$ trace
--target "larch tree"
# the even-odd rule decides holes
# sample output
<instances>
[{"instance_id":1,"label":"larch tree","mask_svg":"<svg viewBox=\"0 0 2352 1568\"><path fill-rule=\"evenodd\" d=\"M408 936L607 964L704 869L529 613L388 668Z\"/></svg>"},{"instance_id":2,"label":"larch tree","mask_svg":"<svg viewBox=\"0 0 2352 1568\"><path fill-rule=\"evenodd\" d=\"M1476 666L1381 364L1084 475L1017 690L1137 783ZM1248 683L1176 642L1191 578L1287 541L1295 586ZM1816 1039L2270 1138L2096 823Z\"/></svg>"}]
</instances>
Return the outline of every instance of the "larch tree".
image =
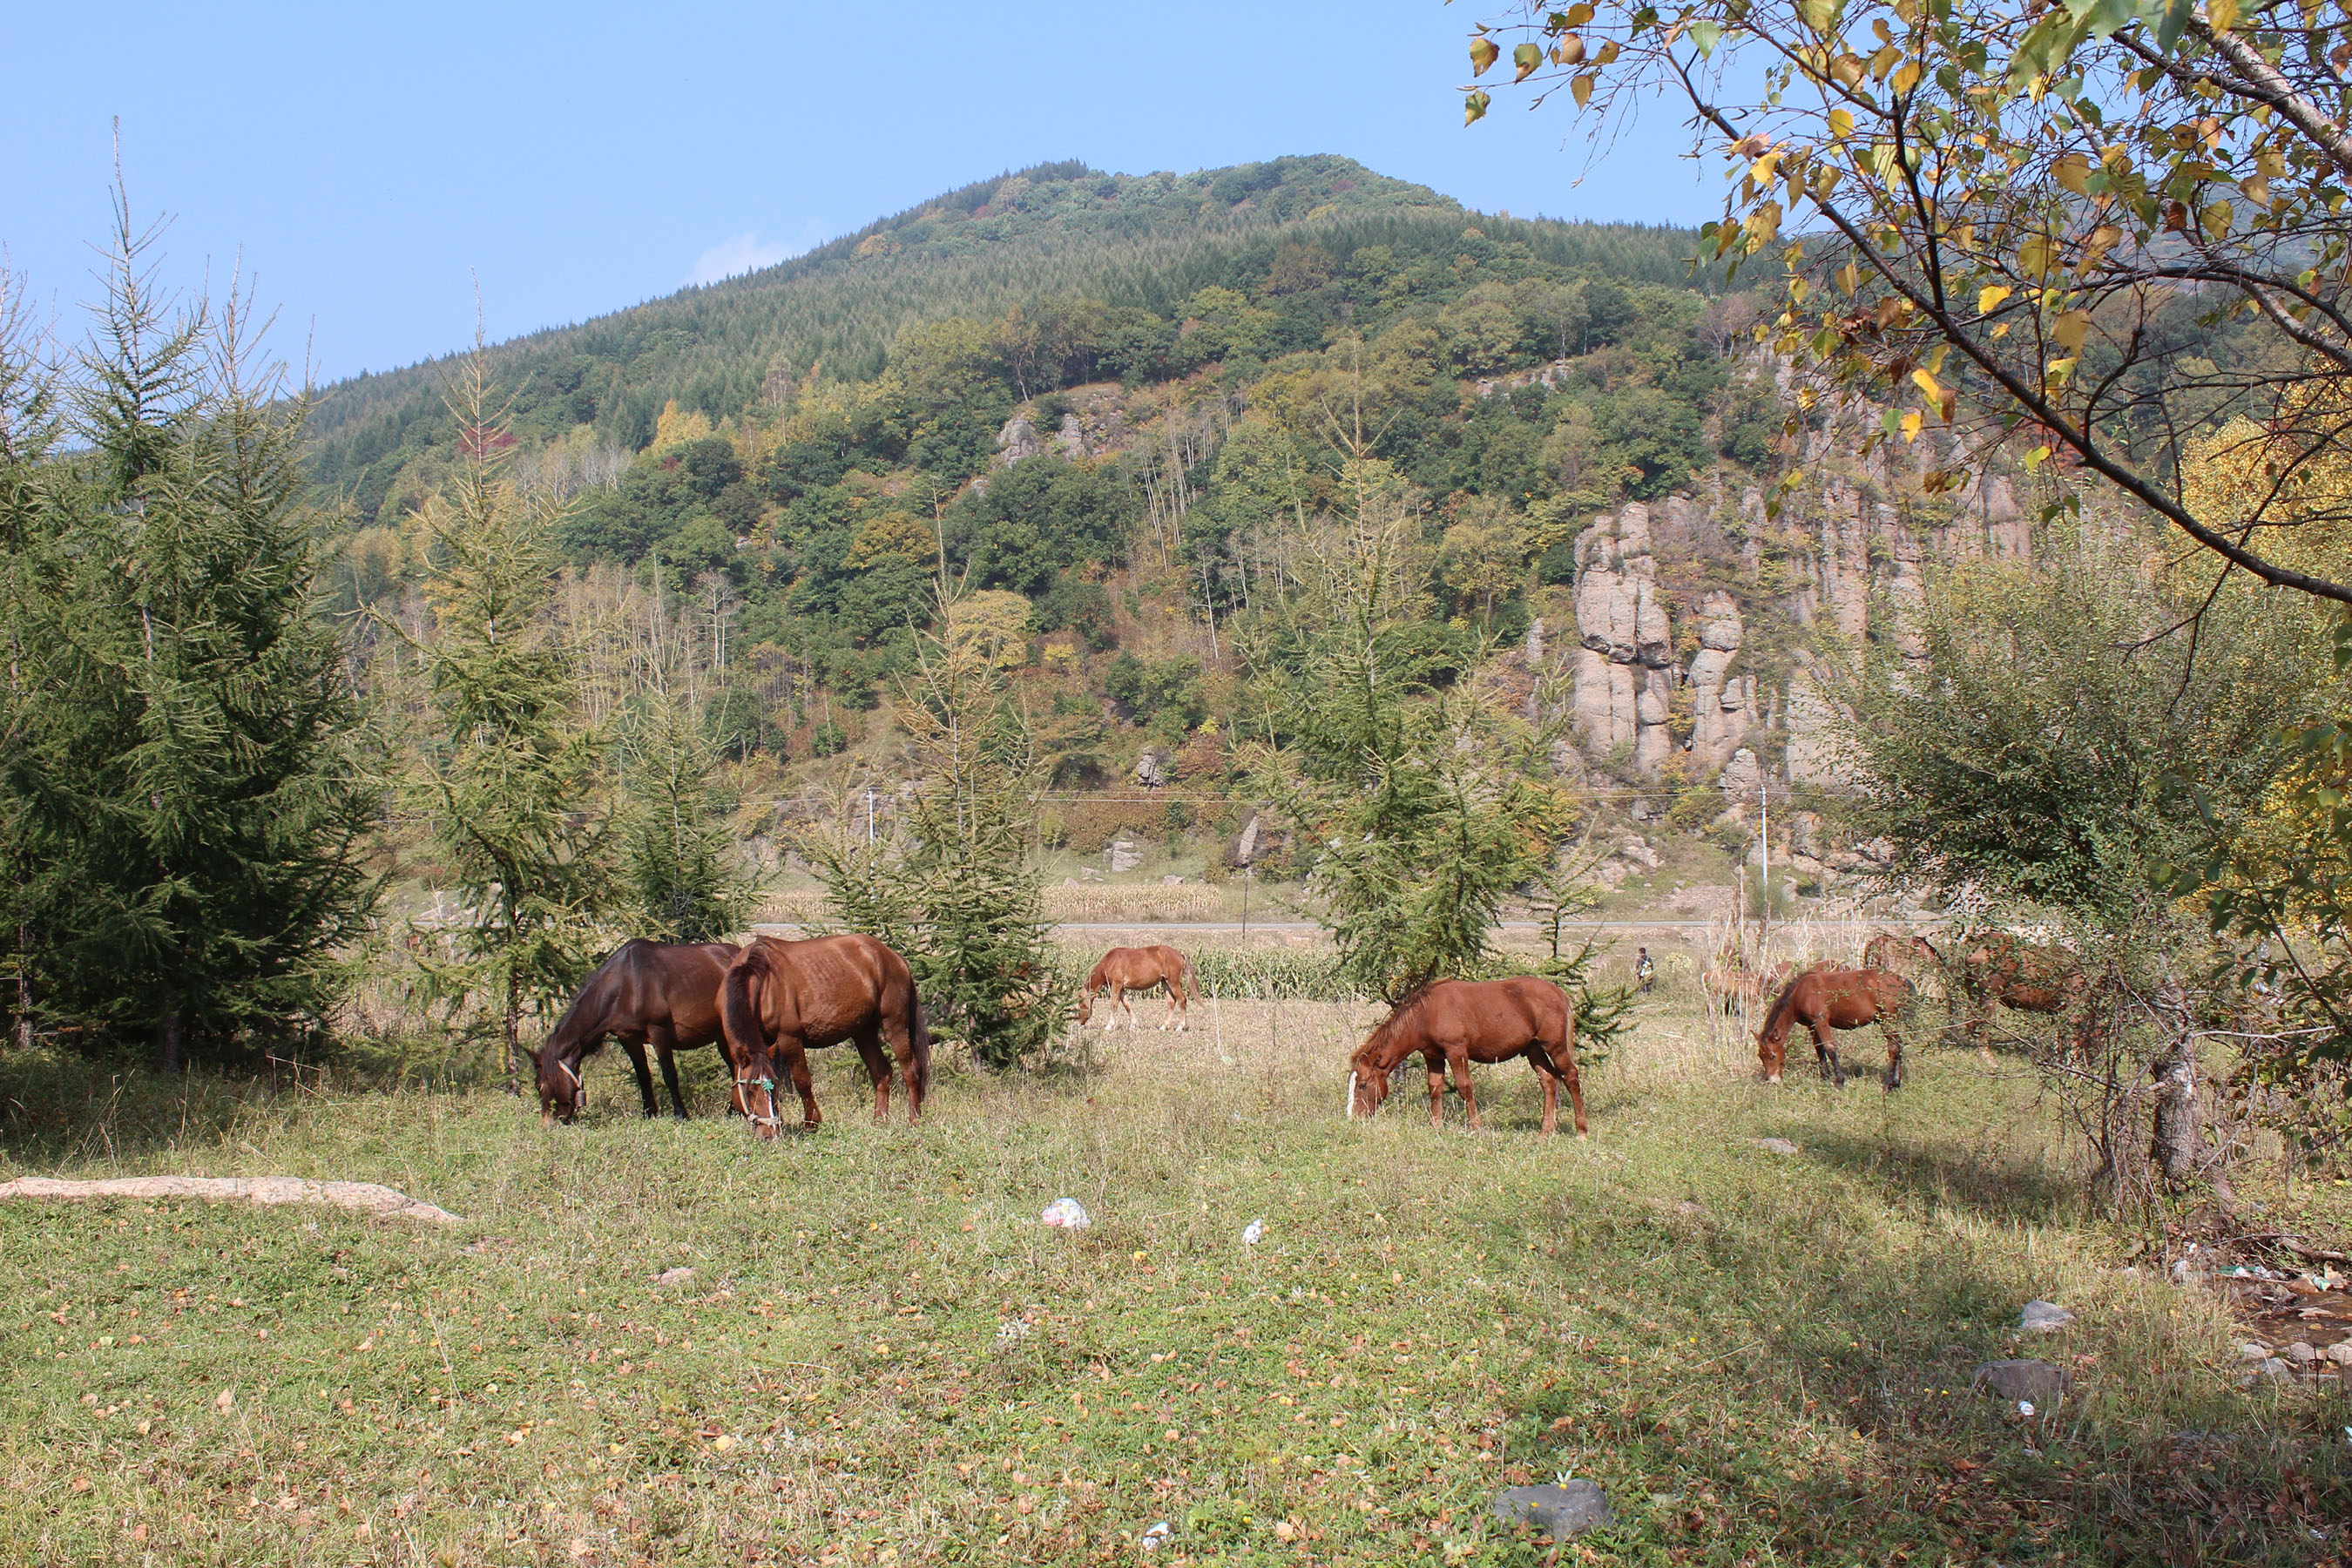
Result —
<instances>
[{"instance_id":1,"label":"larch tree","mask_svg":"<svg viewBox=\"0 0 2352 1568\"><path fill-rule=\"evenodd\" d=\"M550 624L559 505L522 492L506 471L513 443L498 414L479 346L459 367L446 397L462 437L446 484L420 513L431 546L423 590L431 623L415 641L425 691L426 731L419 743L415 786L438 858L473 916L456 931L462 961L435 976L447 991L487 996L499 1021L504 1068L513 1085L525 1005L544 1006L567 994L592 964L604 939L603 919L614 901L600 738L587 721L577 672Z\"/></svg>"}]
</instances>

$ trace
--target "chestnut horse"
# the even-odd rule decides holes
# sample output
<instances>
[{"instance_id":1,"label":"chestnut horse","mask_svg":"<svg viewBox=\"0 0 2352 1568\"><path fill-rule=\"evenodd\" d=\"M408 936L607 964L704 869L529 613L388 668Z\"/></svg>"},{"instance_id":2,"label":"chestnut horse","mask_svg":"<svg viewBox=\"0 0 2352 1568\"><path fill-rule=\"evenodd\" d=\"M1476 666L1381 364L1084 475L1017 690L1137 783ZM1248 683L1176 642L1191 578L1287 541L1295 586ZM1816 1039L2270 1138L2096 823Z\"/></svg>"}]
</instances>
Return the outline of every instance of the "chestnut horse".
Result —
<instances>
[{"instance_id":1,"label":"chestnut horse","mask_svg":"<svg viewBox=\"0 0 2352 1568\"><path fill-rule=\"evenodd\" d=\"M1081 1027L1090 1021L1093 997L1106 989L1109 994L1105 1027L1107 1032L1117 1027L1118 1015L1124 1011L1130 1033L1135 1027L1132 1005L1126 998L1127 992L1141 993L1164 984L1171 1009L1161 1029L1188 1030L1188 988L1198 989L1192 963L1177 950L1165 944L1137 948L1112 948L1087 975L1078 1003L1076 1017Z\"/></svg>"},{"instance_id":2,"label":"chestnut horse","mask_svg":"<svg viewBox=\"0 0 2352 1568\"><path fill-rule=\"evenodd\" d=\"M2088 993L2088 982L2077 961L2059 948L2031 943L2006 932L1991 931L1964 941L1954 951L1958 984L1969 1001L1969 1037L1980 1043L1996 1002L2015 1011L2056 1016Z\"/></svg>"},{"instance_id":3,"label":"chestnut horse","mask_svg":"<svg viewBox=\"0 0 2352 1568\"><path fill-rule=\"evenodd\" d=\"M1389 1094L1391 1071L1418 1052L1427 1071L1433 1126L1442 1126L1447 1067L1464 1100L1471 1130L1481 1129L1469 1068L1471 1063L1497 1063L1524 1056L1537 1071L1544 1089L1543 1133L1557 1133L1559 1091L1564 1083L1571 1100L1576 1133L1581 1138L1589 1130L1573 1048L1573 1013L1560 987L1546 980L1522 977L1488 982L1439 981L1400 1001L1350 1058L1349 1115L1374 1114Z\"/></svg>"},{"instance_id":4,"label":"chestnut horse","mask_svg":"<svg viewBox=\"0 0 2352 1568\"><path fill-rule=\"evenodd\" d=\"M1915 965L1940 966L1941 959L1931 944L1923 936L1882 931L1874 935L1864 946L1861 967L1897 973Z\"/></svg>"},{"instance_id":5,"label":"chestnut horse","mask_svg":"<svg viewBox=\"0 0 2352 1568\"><path fill-rule=\"evenodd\" d=\"M798 1093L804 1113L803 1129L814 1129L823 1121L812 1090L806 1051L849 1041L856 1045L874 1088L876 1120L887 1120L892 1060L881 1049L887 1039L904 1086L910 1123L918 1121L929 1079L930 1037L910 970L903 957L873 936L847 934L801 941L756 937L728 970L719 993L725 1043L735 1077L735 1104L763 1141L774 1139L781 1127L775 1090L781 1068Z\"/></svg>"},{"instance_id":6,"label":"chestnut horse","mask_svg":"<svg viewBox=\"0 0 2352 1568\"><path fill-rule=\"evenodd\" d=\"M721 981L739 951L729 943L664 944L632 938L593 972L541 1047L532 1053L542 1118L571 1124L586 1107L581 1065L608 1037L619 1038L633 1063L646 1118L657 1115L657 1105L645 1052L649 1044L656 1054L676 1117L688 1117L674 1058L675 1050L709 1045L721 1037L719 994Z\"/></svg>"},{"instance_id":7,"label":"chestnut horse","mask_svg":"<svg viewBox=\"0 0 2352 1568\"><path fill-rule=\"evenodd\" d=\"M1812 1033L1822 1076L1842 1089L1845 1079L1831 1031L1879 1024L1889 1044L1885 1088L1890 1091L1902 1086L1902 1046L1893 1022L1912 994L1911 984L1900 976L1880 969L1843 970L1818 967L1795 975L1777 996L1757 1037L1766 1081L1780 1083L1791 1026L1801 1022Z\"/></svg>"}]
</instances>

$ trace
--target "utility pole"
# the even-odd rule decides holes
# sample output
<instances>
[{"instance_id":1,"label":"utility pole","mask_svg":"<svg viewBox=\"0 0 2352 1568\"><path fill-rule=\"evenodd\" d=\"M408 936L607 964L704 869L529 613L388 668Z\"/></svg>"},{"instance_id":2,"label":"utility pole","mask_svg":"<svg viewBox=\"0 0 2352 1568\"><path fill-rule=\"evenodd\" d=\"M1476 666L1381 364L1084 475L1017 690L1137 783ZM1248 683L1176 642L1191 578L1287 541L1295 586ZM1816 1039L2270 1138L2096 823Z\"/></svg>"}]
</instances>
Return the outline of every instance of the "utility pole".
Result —
<instances>
[{"instance_id":1,"label":"utility pole","mask_svg":"<svg viewBox=\"0 0 2352 1568\"><path fill-rule=\"evenodd\" d=\"M1771 886L1769 875L1769 773L1759 768L1759 803L1761 827L1759 841L1762 907L1759 927L1759 963L1768 945L1771 899Z\"/></svg>"},{"instance_id":2,"label":"utility pole","mask_svg":"<svg viewBox=\"0 0 2352 1568\"><path fill-rule=\"evenodd\" d=\"M875 826L876 797L873 786L869 784L866 793L868 812L867 837L869 852L875 844Z\"/></svg>"}]
</instances>

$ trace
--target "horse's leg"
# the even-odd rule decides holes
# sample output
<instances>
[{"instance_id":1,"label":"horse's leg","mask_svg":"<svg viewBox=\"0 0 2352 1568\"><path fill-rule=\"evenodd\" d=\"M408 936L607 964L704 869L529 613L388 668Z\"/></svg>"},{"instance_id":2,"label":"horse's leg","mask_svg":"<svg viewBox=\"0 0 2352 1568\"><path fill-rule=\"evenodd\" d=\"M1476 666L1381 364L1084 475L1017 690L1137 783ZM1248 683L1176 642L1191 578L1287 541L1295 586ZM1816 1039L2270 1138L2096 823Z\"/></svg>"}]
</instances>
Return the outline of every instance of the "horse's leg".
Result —
<instances>
[{"instance_id":1,"label":"horse's leg","mask_svg":"<svg viewBox=\"0 0 2352 1568\"><path fill-rule=\"evenodd\" d=\"M806 1050L795 1040L779 1037L772 1058L780 1062L803 1106L803 1130L814 1130L821 1122L822 1117L813 1092L813 1080ZM772 1091L772 1104L775 1098Z\"/></svg>"},{"instance_id":2,"label":"horse's leg","mask_svg":"<svg viewBox=\"0 0 2352 1568\"><path fill-rule=\"evenodd\" d=\"M1443 1059L1432 1052L1423 1052L1424 1067L1427 1073L1433 1128L1443 1129L1443 1104L1446 1088L1446 1081Z\"/></svg>"},{"instance_id":3,"label":"horse's leg","mask_svg":"<svg viewBox=\"0 0 2352 1568\"><path fill-rule=\"evenodd\" d=\"M1545 1047L1550 1057L1549 1068L1554 1077L1564 1083L1570 1096L1576 1133L1580 1137L1588 1136L1589 1131L1571 1035L1570 1041L1555 1053ZM1548 1095L1545 1132L1555 1131L1555 1117L1552 1103Z\"/></svg>"},{"instance_id":4,"label":"horse's leg","mask_svg":"<svg viewBox=\"0 0 2352 1568\"><path fill-rule=\"evenodd\" d=\"M641 1094L644 1117L650 1119L657 1115L657 1106L644 1044L624 1039L621 1043L632 1065Z\"/></svg>"},{"instance_id":5,"label":"horse's leg","mask_svg":"<svg viewBox=\"0 0 2352 1568\"><path fill-rule=\"evenodd\" d=\"M1448 1051L1448 1057L1458 1091L1465 1100L1468 1129L1474 1131L1483 1131L1476 1106L1467 1052L1466 1048L1457 1051Z\"/></svg>"},{"instance_id":6,"label":"horse's leg","mask_svg":"<svg viewBox=\"0 0 2352 1568\"><path fill-rule=\"evenodd\" d=\"M1821 1065L1822 1077L1842 1089L1843 1082L1843 1070L1830 1025L1824 1017L1811 1022L1809 1026L1815 1038L1818 1061Z\"/></svg>"},{"instance_id":7,"label":"horse's leg","mask_svg":"<svg viewBox=\"0 0 2352 1568\"><path fill-rule=\"evenodd\" d=\"M1888 1043L1888 1061L1885 1087L1888 1092L1903 1087L1903 1058L1902 1043L1899 1036L1890 1023L1882 1020L1881 1026Z\"/></svg>"},{"instance_id":8,"label":"horse's leg","mask_svg":"<svg viewBox=\"0 0 2352 1568\"><path fill-rule=\"evenodd\" d=\"M873 1087L875 1098L875 1118L877 1122L887 1121L891 1080L891 1063L881 1048L879 1030L874 1029L855 1037L855 1043Z\"/></svg>"},{"instance_id":9,"label":"horse's leg","mask_svg":"<svg viewBox=\"0 0 2352 1568\"><path fill-rule=\"evenodd\" d=\"M1548 1061L1543 1048L1539 1044L1529 1055L1530 1063L1538 1073L1543 1089L1544 1101L1541 1131L1548 1136L1557 1134L1559 1080Z\"/></svg>"},{"instance_id":10,"label":"horse's leg","mask_svg":"<svg viewBox=\"0 0 2352 1568\"><path fill-rule=\"evenodd\" d=\"M664 1029L654 1033L651 1037L676 1120L687 1120L689 1116L684 1100L675 1057L676 1047L674 1031ZM647 1116L655 1115L653 1100L647 1085Z\"/></svg>"},{"instance_id":11,"label":"horse's leg","mask_svg":"<svg viewBox=\"0 0 2352 1568\"><path fill-rule=\"evenodd\" d=\"M1177 1032L1189 1032L1189 994L1185 989L1180 977L1172 976L1167 981L1171 1007L1175 1015Z\"/></svg>"}]
</instances>

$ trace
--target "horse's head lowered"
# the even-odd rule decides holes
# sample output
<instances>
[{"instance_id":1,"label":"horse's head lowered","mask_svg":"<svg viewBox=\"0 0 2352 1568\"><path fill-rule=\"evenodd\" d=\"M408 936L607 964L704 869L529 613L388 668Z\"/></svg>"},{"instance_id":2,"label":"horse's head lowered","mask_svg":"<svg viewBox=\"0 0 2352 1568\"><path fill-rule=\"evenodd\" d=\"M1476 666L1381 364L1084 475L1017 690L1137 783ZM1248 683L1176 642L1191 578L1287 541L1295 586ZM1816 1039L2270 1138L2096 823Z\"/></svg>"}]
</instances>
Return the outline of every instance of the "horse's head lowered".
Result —
<instances>
[{"instance_id":1,"label":"horse's head lowered","mask_svg":"<svg viewBox=\"0 0 2352 1568\"><path fill-rule=\"evenodd\" d=\"M536 1083L543 1121L573 1124L586 1107L584 1087L577 1063L565 1060L565 1054L551 1042L530 1053L535 1066Z\"/></svg>"},{"instance_id":2,"label":"horse's head lowered","mask_svg":"<svg viewBox=\"0 0 2352 1568\"><path fill-rule=\"evenodd\" d=\"M1348 1104L1349 1117L1369 1117L1376 1114L1390 1093L1392 1059L1386 1057L1390 1023L1383 1022L1350 1058Z\"/></svg>"},{"instance_id":3,"label":"horse's head lowered","mask_svg":"<svg viewBox=\"0 0 2352 1568\"><path fill-rule=\"evenodd\" d=\"M1081 1028L1090 1023L1093 994L1091 990L1083 990L1076 1002L1076 1021Z\"/></svg>"},{"instance_id":4,"label":"horse's head lowered","mask_svg":"<svg viewBox=\"0 0 2352 1568\"><path fill-rule=\"evenodd\" d=\"M773 1142L779 1135L782 1125L776 1100L776 1072L772 1054L767 1047L760 1047L733 1064L734 1086L730 1095L733 1108L750 1122L756 1136L762 1142Z\"/></svg>"}]
</instances>

